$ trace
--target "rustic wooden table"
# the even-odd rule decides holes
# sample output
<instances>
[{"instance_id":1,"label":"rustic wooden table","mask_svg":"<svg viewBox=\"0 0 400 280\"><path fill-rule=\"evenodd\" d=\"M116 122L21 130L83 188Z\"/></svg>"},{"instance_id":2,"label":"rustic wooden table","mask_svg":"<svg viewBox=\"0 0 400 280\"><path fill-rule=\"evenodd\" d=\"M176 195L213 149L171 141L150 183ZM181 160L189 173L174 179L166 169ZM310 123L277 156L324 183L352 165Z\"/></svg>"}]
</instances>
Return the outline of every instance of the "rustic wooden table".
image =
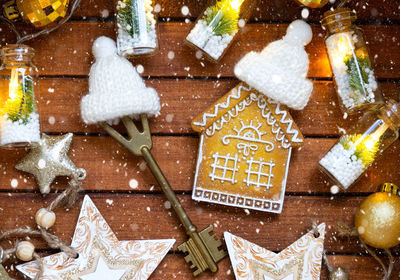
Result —
<instances>
[{"instance_id":1,"label":"rustic wooden table","mask_svg":"<svg viewBox=\"0 0 400 280\"><path fill-rule=\"evenodd\" d=\"M233 67L240 57L251 50L261 50L266 44L283 36L288 23L300 17L302 8L290 0L264 0L221 62L215 65L196 58L194 52L182 43L196 18L206 5L203 0L158 0L162 7L159 29L160 51L156 56L136 60L132 63L143 65L145 82L159 91L162 103L161 115L151 121L154 143L154 154L194 222L202 229L212 222L218 235L228 231L274 251L281 251L306 232L312 219L329 224L325 246L332 264L348 268L352 279L381 279L381 271L377 263L362 249L356 239L342 239L335 237L334 225L339 221L352 223L354 213L360 202L382 182L389 181L399 184L400 143L396 142L386 153L349 192L332 197L325 178L317 169L318 160L338 138L340 128L346 129L352 121L343 119L338 106L323 40L324 34L319 23L323 10L311 10L308 20L312 25L314 37L307 49L310 59L309 77L314 81L314 93L305 111L293 112L293 116L306 138L305 146L292 156L283 212L279 215L253 211L248 214L242 209L194 202L191 198L194 171L199 137L190 129L191 120L238 83L233 74ZM165 207L165 198L142 160L130 154L96 126L85 126L80 119L79 106L81 98L88 90L88 73L92 60L91 45L100 34L116 38L113 0L84 0L71 21L54 33L28 43L36 50L35 62L40 72L40 108L42 131L53 136L72 131L75 135L70 155L77 166L85 168L88 174L84 183L85 193L89 194L120 240L171 238L178 240L172 250L153 274L151 279L192 279L191 271L176 247L186 239L171 209ZM398 1L384 1L360 0L349 5L357 11L360 24L365 31L377 75L384 95L398 100L400 75L400 7ZM14 165L26 152L22 150L0 150L0 232L17 227L35 226L33 218L36 210L46 205L55 197L55 193L42 197L32 176L14 170ZM54 233L68 243L71 239L82 200L71 211L58 210ZM220 271L214 275L205 273L197 279L235 279L227 257L220 264ZM5 25L1 25L1 45L14 42L14 38ZM55 192L65 188L67 180L61 177L51 189ZM35 240L36 245L44 255L52 253L42 242ZM11 276L22 279L13 266L7 265ZM183 4L189 8L190 14L186 17L181 14ZM132 178L139 182L137 189L132 189L129 183ZM18 188L11 188L11 179L18 179ZM398 264L392 279L400 279ZM321 279L326 279L327 273L324 266ZM393 250L398 257L400 252L398 248Z\"/></svg>"}]
</instances>

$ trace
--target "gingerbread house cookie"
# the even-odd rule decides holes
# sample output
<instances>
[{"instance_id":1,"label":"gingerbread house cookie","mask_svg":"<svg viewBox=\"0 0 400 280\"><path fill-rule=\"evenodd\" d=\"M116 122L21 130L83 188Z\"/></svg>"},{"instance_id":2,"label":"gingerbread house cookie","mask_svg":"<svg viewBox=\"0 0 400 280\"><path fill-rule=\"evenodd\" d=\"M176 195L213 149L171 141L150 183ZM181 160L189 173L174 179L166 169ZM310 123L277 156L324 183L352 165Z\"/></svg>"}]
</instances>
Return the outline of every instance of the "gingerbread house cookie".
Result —
<instances>
[{"instance_id":1,"label":"gingerbread house cookie","mask_svg":"<svg viewBox=\"0 0 400 280\"><path fill-rule=\"evenodd\" d=\"M304 140L302 135L286 108L282 105L269 99L264 95L251 88L246 83L240 83L212 106L192 121L192 128L201 134L192 199L199 201L204 201L276 213L280 213L282 209L292 148L303 144Z\"/></svg>"}]
</instances>

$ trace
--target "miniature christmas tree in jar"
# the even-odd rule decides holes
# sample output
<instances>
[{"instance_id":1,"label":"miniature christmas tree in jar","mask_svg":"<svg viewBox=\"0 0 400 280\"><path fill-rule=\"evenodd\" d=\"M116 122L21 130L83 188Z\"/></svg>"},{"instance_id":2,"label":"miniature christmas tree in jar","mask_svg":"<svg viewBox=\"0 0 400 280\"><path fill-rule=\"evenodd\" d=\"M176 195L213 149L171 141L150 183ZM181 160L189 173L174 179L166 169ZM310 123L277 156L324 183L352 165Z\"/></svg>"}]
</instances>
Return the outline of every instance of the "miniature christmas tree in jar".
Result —
<instances>
[{"instance_id":1,"label":"miniature christmas tree in jar","mask_svg":"<svg viewBox=\"0 0 400 280\"><path fill-rule=\"evenodd\" d=\"M328 153L319 161L319 165L322 171L328 175L333 181L337 185L343 189L347 189L370 167L377 157L393 143L398 138L400 125L400 104L390 99L386 104L381 105L374 110L367 111L357 124L345 135L341 137L338 143L334 145Z\"/></svg>"},{"instance_id":2,"label":"miniature christmas tree in jar","mask_svg":"<svg viewBox=\"0 0 400 280\"><path fill-rule=\"evenodd\" d=\"M322 22L323 27L328 31L327 36L325 41L330 63L335 79L337 92L341 101L341 106L342 110L350 114L363 110L369 107L374 107L383 101L371 63L370 58L362 30L353 24L356 18L355 13L346 8L340 8L325 13Z\"/></svg>"},{"instance_id":3,"label":"miniature christmas tree in jar","mask_svg":"<svg viewBox=\"0 0 400 280\"><path fill-rule=\"evenodd\" d=\"M217 62L223 55L233 40L239 29L243 27L249 18L258 1L256 0L217 0L215 4L208 7L202 15L200 16L195 25L186 38L186 42L188 45L200 50L213 62Z\"/></svg>"},{"instance_id":4,"label":"miniature christmas tree in jar","mask_svg":"<svg viewBox=\"0 0 400 280\"><path fill-rule=\"evenodd\" d=\"M157 34L157 30L156 26L157 22L152 0L119 0L117 8L117 20L118 30L117 45L119 54L126 57L154 54L158 47Z\"/></svg>"},{"instance_id":5,"label":"miniature christmas tree in jar","mask_svg":"<svg viewBox=\"0 0 400 280\"><path fill-rule=\"evenodd\" d=\"M39 122L38 105L34 95L37 93L37 69L31 62L34 52L32 48L24 45L9 45L1 49L2 63L0 67L0 146L22 146L40 141L40 127Z\"/></svg>"}]
</instances>

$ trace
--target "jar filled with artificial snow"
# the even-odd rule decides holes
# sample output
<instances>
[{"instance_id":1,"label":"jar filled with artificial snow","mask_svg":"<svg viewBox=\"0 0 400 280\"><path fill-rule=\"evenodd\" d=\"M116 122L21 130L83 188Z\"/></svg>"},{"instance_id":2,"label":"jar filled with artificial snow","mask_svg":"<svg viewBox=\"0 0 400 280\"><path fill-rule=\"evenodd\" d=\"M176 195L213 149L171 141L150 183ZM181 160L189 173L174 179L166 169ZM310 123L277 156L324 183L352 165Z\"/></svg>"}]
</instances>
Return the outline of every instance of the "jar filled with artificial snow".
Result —
<instances>
[{"instance_id":1,"label":"jar filled with artificial snow","mask_svg":"<svg viewBox=\"0 0 400 280\"><path fill-rule=\"evenodd\" d=\"M371 63L369 54L362 29L353 24L356 19L355 13L346 8L339 8L339 9L327 11L321 21L322 25L327 32L325 43L336 85L336 89L339 97L342 110L350 114L358 112L378 105L384 101L379 90L378 85Z\"/></svg>"},{"instance_id":2,"label":"jar filled with artificial snow","mask_svg":"<svg viewBox=\"0 0 400 280\"><path fill-rule=\"evenodd\" d=\"M40 138L40 129L38 107L38 69L32 64L32 59L34 55L34 50L26 45L16 44L18 45L8 45L1 49L2 64L0 67L0 146L12 147L19 146L24 146L39 142Z\"/></svg>"},{"instance_id":3,"label":"jar filled with artificial snow","mask_svg":"<svg viewBox=\"0 0 400 280\"><path fill-rule=\"evenodd\" d=\"M208 7L200 16L197 20L193 28L187 36L185 42L190 46L197 50L200 50L211 62L216 62L223 56L237 34L240 28L244 27L252 12L257 5L258 0L216 0L210 1L210 5Z\"/></svg>"},{"instance_id":4,"label":"jar filled with artificial snow","mask_svg":"<svg viewBox=\"0 0 400 280\"><path fill-rule=\"evenodd\" d=\"M144 55L154 55L158 48L157 29L157 15L155 12L154 4L152 0L119 0L117 6L117 24L118 30L117 45L119 54L125 57L132 57Z\"/></svg>"},{"instance_id":5,"label":"jar filled with artificial snow","mask_svg":"<svg viewBox=\"0 0 400 280\"><path fill-rule=\"evenodd\" d=\"M374 110L367 111L354 127L347 131L347 134L343 135L338 142L331 149L319 162L320 169L332 179L333 183L343 189L347 189L370 167L377 157L383 153L399 136L400 118L400 104L390 99L388 102L379 106Z\"/></svg>"}]
</instances>

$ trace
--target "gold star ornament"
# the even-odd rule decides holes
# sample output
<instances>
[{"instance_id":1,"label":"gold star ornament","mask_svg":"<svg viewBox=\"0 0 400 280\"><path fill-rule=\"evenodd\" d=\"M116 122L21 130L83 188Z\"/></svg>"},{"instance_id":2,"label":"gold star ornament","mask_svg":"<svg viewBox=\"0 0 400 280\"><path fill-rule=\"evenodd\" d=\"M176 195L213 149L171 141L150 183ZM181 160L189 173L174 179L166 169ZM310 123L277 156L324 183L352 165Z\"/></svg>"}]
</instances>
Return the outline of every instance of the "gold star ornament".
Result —
<instances>
[{"instance_id":1,"label":"gold star ornament","mask_svg":"<svg viewBox=\"0 0 400 280\"><path fill-rule=\"evenodd\" d=\"M28 154L17 163L15 167L18 170L30 173L35 176L41 193L45 194L50 192L50 186L51 184L57 176L69 176L71 179L82 180L86 177L86 171L81 168L77 168L67 155L73 138L73 133L69 133L62 136L51 137L43 134L39 143L34 145Z\"/></svg>"},{"instance_id":2,"label":"gold star ornament","mask_svg":"<svg viewBox=\"0 0 400 280\"><path fill-rule=\"evenodd\" d=\"M323 247L325 232L325 224L321 224L317 227L318 233L318 237L312 232L307 233L298 240L278 254L268 250L227 232L225 232L225 239L233 268L237 280L249 280L247 279L257 280L319 280L320 276L323 251Z\"/></svg>"},{"instance_id":3,"label":"gold star ornament","mask_svg":"<svg viewBox=\"0 0 400 280\"><path fill-rule=\"evenodd\" d=\"M64 253L60 253L43 258L43 273L40 279L65 280L146 280L156 268L175 242L173 239L161 240L119 241L90 198L86 195L84 199L71 245L79 254L78 258L70 258ZM33 280L40 269L35 261L17 266L18 270Z\"/></svg>"}]
</instances>

